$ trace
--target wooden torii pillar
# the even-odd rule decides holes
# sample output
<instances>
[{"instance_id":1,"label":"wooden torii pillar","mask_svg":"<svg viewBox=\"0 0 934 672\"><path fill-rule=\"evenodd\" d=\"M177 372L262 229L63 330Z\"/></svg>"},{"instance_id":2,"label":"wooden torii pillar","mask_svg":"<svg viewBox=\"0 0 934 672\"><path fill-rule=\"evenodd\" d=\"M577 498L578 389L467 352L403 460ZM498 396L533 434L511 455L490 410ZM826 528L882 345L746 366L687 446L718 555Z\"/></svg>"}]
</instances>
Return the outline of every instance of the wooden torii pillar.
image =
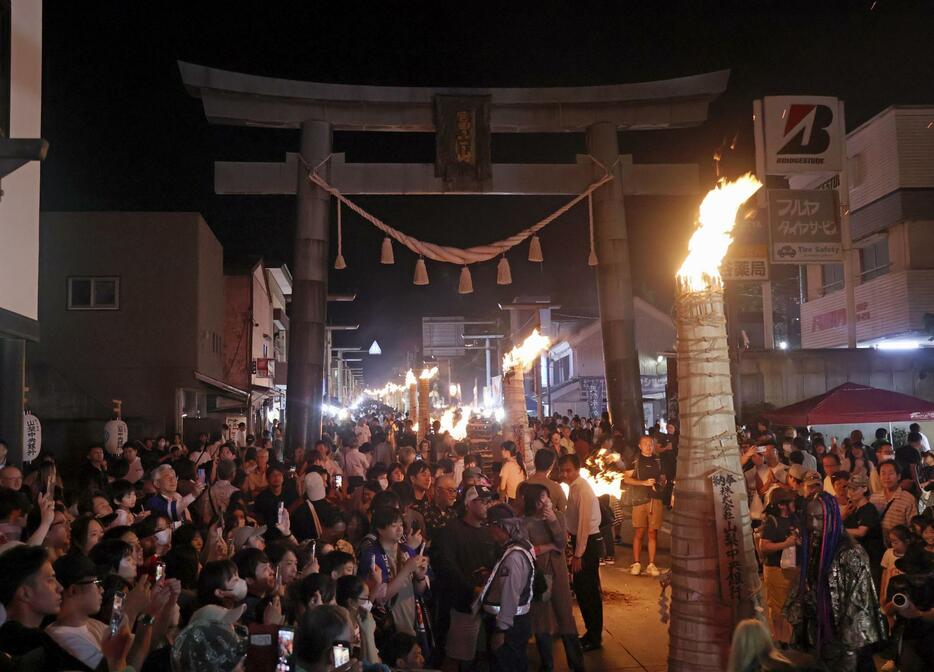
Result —
<instances>
[{"instance_id":1,"label":"wooden torii pillar","mask_svg":"<svg viewBox=\"0 0 934 672\"><path fill-rule=\"evenodd\" d=\"M326 194L306 181L306 165L317 166L330 154L332 131L378 131L435 132L433 99L438 95L481 96L488 98L491 133L586 133L589 153L614 173L615 180L594 193L595 236L600 263L597 276L606 368L608 404L612 420L632 442L642 429L642 399L634 332L632 288L624 202L625 195L691 195L698 191L697 167L692 164L633 164L631 156L619 156L617 132L696 126L706 120L709 103L725 90L729 75L727 70L661 81L589 87L463 89L326 84L255 76L179 62L182 79L191 94L201 99L207 119L212 123L301 129L301 162L296 154L286 154L283 163L216 162L214 187L217 194L298 196L298 220L295 247L286 426L288 448L310 444L320 432L327 287L328 213ZM590 157L579 157L575 164L493 164L490 177L472 191L454 190L451 184L436 176L434 164L346 164L342 155L335 155L320 168L325 179L346 195L490 194L495 195L578 195L593 181L596 169Z\"/></svg>"}]
</instances>

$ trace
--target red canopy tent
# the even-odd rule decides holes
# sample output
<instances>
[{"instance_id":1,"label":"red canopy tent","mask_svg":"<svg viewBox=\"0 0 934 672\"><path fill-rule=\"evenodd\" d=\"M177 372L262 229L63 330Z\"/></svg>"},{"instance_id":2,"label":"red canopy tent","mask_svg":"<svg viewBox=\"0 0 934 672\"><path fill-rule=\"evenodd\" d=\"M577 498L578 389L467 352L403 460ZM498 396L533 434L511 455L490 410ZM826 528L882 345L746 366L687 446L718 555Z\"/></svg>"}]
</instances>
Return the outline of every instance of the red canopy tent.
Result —
<instances>
[{"instance_id":1,"label":"red canopy tent","mask_svg":"<svg viewBox=\"0 0 934 672\"><path fill-rule=\"evenodd\" d=\"M772 423L798 426L892 422L934 420L934 403L903 394L853 383L845 383L822 394L764 414Z\"/></svg>"}]
</instances>

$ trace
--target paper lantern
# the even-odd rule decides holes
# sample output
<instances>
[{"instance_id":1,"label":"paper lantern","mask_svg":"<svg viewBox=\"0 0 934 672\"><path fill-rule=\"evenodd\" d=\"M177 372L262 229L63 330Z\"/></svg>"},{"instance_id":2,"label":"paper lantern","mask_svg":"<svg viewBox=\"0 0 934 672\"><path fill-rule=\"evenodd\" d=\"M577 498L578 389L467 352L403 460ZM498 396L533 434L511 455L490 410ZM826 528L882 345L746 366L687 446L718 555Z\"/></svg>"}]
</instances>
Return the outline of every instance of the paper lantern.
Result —
<instances>
[{"instance_id":1,"label":"paper lantern","mask_svg":"<svg viewBox=\"0 0 934 672\"><path fill-rule=\"evenodd\" d=\"M461 294L468 294L473 293L473 289L472 280L469 268L465 264L462 268L460 276L458 291Z\"/></svg>"},{"instance_id":2,"label":"paper lantern","mask_svg":"<svg viewBox=\"0 0 934 672\"><path fill-rule=\"evenodd\" d=\"M497 268L497 285L508 285L512 284L511 271L508 259L503 255L500 259Z\"/></svg>"},{"instance_id":3,"label":"paper lantern","mask_svg":"<svg viewBox=\"0 0 934 672\"><path fill-rule=\"evenodd\" d=\"M429 279L425 262L423 258L419 257L416 263L414 278L413 283L420 286L429 284Z\"/></svg>"},{"instance_id":4,"label":"paper lantern","mask_svg":"<svg viewBox=\"0 0 934 672\"><path fill-rule=\"evenodd\" d=\"M381 257L380 262L381 264L390 265L394 264L394 256L391 238L387 236L383 240L381 250Z\"/></svg>"},{"instance_id":5,"label":"paper lantern","mask_svg":"<svg viewBox=\"0 0 934 672\"><path fill-rule=\"evenodd\" d=\"M543 262L543 257L541 243L538 235L533 235L530 241L528 260L532 262Z\"/></svg>"},{"instance_id":6,"label":"paper lantern","mask_svg":"<svg viewBox=\"0 0 934 672\"><path fill-rule=\"evenodd\" d=\"M41 422L30 412L26 412L24 416L23 435L23 462L31 462L39 456L41 450L42 438Z\"/></svg>"},{"instance_id":7,"label":"paper lantern","mask_svg":"<svg viewBox=\"0 0 934 672\"><path fill-rule=\"evenodd\" d=\"M128 439L128 430L127 425L122 419L116 418L107 422L104 427L104 447L112 456L120 456L122 453L122 448Z\"/></svg>"}]
</instances>

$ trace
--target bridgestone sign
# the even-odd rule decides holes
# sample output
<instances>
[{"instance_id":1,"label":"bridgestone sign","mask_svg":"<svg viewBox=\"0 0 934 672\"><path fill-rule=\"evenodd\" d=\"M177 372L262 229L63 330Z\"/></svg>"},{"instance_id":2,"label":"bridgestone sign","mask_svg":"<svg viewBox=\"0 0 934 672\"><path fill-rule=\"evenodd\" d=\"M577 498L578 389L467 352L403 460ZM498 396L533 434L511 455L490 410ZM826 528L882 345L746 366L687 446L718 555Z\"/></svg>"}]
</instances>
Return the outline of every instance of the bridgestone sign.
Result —
<instances>
[{"instance_id":1,"label":"bridgestone sign","mask_svg":"<svg viewBox=\"0 0 934 672\"><path fill-rule=\"evenodd\" d=\"M808 96L773 96L764 98L763 102L766 154L766 173L776 175L798 173L823 172L834 172L842 170L842 131L838 112L839 106L836 98Z\"/></svg>"},{"instance_id":2,"label":"bridgestone sign","mask_svg":"<svg viewBox=\"0 0 934 672\"><path fill-rule=\"evenodd\" d=\"M842 237L836 191L820 190L768 190L768 202L771 261L776 264L833 263L842 261Z\"/></svg>"}]
</instances>

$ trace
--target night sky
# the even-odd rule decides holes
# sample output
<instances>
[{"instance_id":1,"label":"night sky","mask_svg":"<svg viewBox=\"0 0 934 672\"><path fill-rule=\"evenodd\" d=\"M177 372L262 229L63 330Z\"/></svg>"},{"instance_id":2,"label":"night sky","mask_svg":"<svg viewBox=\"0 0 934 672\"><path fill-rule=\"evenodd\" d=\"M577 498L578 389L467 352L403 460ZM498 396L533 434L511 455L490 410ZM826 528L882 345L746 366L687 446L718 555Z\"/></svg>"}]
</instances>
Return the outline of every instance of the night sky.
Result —
<instances>
[{"instance_id":1,"label":"night sky","mask_svg":"<svg viewBox=\"0 0 934 672\"><path fill-rule=\"evenodd\" d=\"M765 94L829 94L845 99L850 130L891 104L934 104L933 6L928 2L796 2L792 1L700 2L390 2L45 2L43 134L51 148L42 169L42 209L201 211L231 259L262 255L269 263L290 263L295 210L293 197L222 197L213 195L213 160L282 160L286 151L298 151L298 131L211 126L205 121L200 101L186 95L176 64L180 60L261 75L326 82L426 86L565 86L634 82L732 68L728 91L712 105L709 123L697 129L620 134L622 148L639 162L698 162L704 189L714 183L713 152L737 136L736 151L725 151L721 172L733 176L754 168L750 101ZM356 290L357 302L332 307L332 320L360 322L361 331L340 334L338 344L366 346L377 337L385 354L367 364L368 382L380 384L405 351L419 346L421 315L494 315L497 303L519 295L552 295L571 313L595 310L593 274L587 266L586 208L578 208L548 227L542 237L545 261L541 266L527 263L525 244L510 255L514 284L504 289L495 285L495 262L473 268L474 295L457 295L458 268L429 262L430 287L411 285L414 257L396 244L396 266L378 265L380 233L354 216L344 220L346 271L330 273L332 290ZM361 204L407 233L441 243L467 246L498 239L534 223L565 199L485 197L363 198ZM644 197L626 200L636 291L666 312L670 307L675 272L691 230L696 199ZM433 137L426 134L336 133L334 150L346 152L348 161L433 162ZM493 136L493 162L570 162L585 149L582 134Z\"/></svg>"}]
</instances>

